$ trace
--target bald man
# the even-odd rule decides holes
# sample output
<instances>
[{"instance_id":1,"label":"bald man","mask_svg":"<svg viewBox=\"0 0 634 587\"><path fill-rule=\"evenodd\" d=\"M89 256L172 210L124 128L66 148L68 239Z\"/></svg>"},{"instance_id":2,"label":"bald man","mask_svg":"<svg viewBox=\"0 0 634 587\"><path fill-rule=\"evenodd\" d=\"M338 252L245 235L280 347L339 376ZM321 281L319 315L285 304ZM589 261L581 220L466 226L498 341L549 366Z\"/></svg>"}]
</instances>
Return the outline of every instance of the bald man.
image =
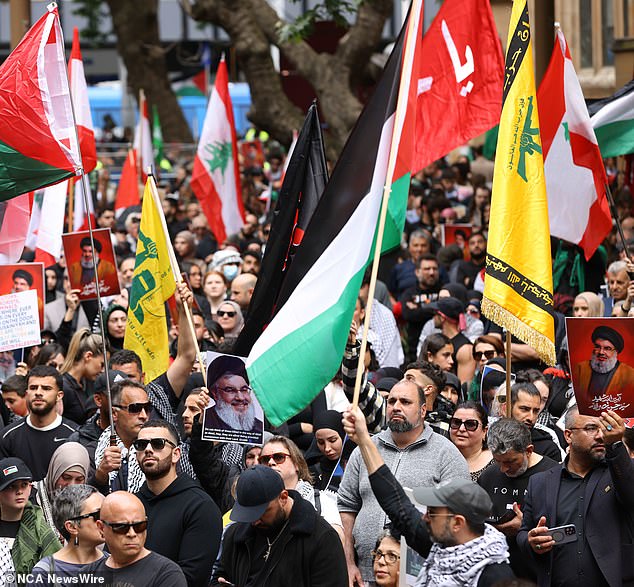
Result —
<instances>
[{"instance_id":1,"label":"bald man","mask_svg":"<svg viewBox=\"0 0 634 587\"><path fill-rule=\"evenodd\" d=\"M255 275L242 273L234 279L231 285L231 292L230 299L238 304L242 311L243 315L246 315L255 287L258 278Z\"/></svg>"},{"instance_id":2,"label":"bald man","mask_svg":"<svg viewBox=\"0 0 634 587\"><path fill-rule=\"evenodd\" d=\"M143 504L135 495L120 490L107 496L101 506L100 519L96 522L102 533L111 556L91 564L85 568L85 572L93 574L98 577L105 577L105 583L110 585L114 584L141 585L145 587L187 587L185 576L178 566L170 560L145 548L147 518Z\"/></svg>"}]
</instances>

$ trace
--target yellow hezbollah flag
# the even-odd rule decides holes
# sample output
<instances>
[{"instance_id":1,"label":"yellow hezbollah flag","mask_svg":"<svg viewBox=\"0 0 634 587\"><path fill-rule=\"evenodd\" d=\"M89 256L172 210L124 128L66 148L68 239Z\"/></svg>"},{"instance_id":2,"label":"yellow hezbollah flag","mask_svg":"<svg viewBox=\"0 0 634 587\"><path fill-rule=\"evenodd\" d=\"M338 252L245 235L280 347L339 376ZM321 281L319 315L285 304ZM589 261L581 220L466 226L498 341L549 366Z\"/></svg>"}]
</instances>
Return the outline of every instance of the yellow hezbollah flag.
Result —
<instances>
[{"instance_id":1,"label":"yellow hezbollah flag","mask_svg":"<svg viewBox=\"0 0 634 587\"><path fill-rule=\"evenodd\" d=\"M486 276L482 309L486 316L535 349L546 363L554 365L555 361L552 271L547 200L537 106L527 0L514 0L509 30L503 101L495 163L486 265Z\"/></svg>"},{"instance_id":2,"label":"yellow hezbollah flag","mask_svg":"<svg viewBox=\"0 0 634 587\"><path fill-rule=\"evenodd\" d=\"M169 360L168 337L165 303L175 292L176 284L170 263L168 247L161 217L152 192L153 177L149 176L145 187L136 256L135 268L130 293L124 347L137 353L141 358L146 384L167 371Z\"/></svg>"}]
</instances>

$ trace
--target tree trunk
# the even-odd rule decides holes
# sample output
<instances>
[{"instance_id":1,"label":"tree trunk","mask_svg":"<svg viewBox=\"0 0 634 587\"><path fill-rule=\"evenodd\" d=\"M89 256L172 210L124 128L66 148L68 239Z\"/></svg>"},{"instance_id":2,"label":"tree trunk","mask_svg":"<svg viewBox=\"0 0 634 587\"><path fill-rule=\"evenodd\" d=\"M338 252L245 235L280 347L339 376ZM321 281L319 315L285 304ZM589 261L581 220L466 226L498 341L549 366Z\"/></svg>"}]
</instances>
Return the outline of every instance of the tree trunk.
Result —
<instances>
[{"instance_id":1,"label":"tree trunk","mask_svg":"<svg viewBox=\"0 0 634 587\"><path fill-rule=\"evenodd\" d=\"M157 106L165 142L193 142L192 134L175 95L169 83L163 50L159 40L157 0L105 0L109 7L117 40L117 49L127 69L129 86L138 100L139 90L144 89L150 110L152 104Z\"/></svg>"}]
</instances>

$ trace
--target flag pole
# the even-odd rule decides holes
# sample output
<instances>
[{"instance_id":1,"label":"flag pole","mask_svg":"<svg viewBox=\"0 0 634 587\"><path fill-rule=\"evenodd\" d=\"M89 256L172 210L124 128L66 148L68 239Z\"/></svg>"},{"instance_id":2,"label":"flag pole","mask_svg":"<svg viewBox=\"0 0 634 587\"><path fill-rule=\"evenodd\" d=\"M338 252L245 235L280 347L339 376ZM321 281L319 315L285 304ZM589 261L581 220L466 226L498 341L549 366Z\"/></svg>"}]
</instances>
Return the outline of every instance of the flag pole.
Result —
<instances>
[{"instance_id":1,"label":"flag pole","mask_svg":"<svg viewBox=\"0 0 634 587\"><path fill-rule=\"evenodd\" d=\"M506 372L505 377L506 399L506 417L511 419L512 415L511 388L511 369L512 357L511 359L512 351L512 334L505 328L506 337L505 338L505 358Z\"/></svg>"},{"instance_id":2,"label":"flag pole","mask_svg":"<svg viewBox=\"0 0 634 587\"><path fill-rule=\"evenodd\" d=\"M169 235L165 218L154 179L153 169L149 165L147 175L150 182L150 190L156 206L166 238L166 242L171 269L177 284L183 283L183 279L181 275ZM181 300L185 312L186 318L195 348L196 354L200 366L205 388L207 385L207 375L205 366L197 339L190 309L187 303L183 300Z\"/></svg>"},{"instance_id":3,"label":"flag pole","mask_svg":"<svg viewBox=\"0 0 634 587\"><path fill-rule=\"evenodd\" d=\"M364 360L367 347L367 340L380 259L389 199L396 163L396 150L394 146L394 135L402 125L406 114L409 91L409 85L414 82L401 74L412 63L417 39L414 33L421 17L422 7L422 0L413 0L409 14L405 52L400 77L399 90L386 177L381 204L378 228L374 251L364 323L364 327L357 367L352 405L353 409L358 406L362 378L364 371Z\"/></svg>"},{"instance_id":4,"label":"flag pole","mask_svg":"<svg viewBox=\"0 0 634 587\"><path fill-rule=\"evenodd\" d=\"M616 225L618 234L624 248L625 255L629 261L632 261L632 258L629 253L626 241L621 224L619 219L618 214L613 196L610 187L606 182L605 188L611 214Z\"/></svg>"},{"instance_id":5,"label":"flag pole","mask_svg":"<svg viewBox=\"0 0 634 587\"><path fill-rule=\"evenodd\" d=\"M144 89L139 89L139 122L138 126L140 135L138 143L139 145L139 151L137 154L137 167L138 183L143 185L143 158L144 146L143 141L144 137L143 126L143 122L145 106L145 98Z\"/></svg>"},{"instance_id":6,"label":"flag pole","mask_svg":"<svg viewBox=\"0 0 634 587\"><path fill-rule=\"evenodd\" d=\"M98 266L95 252L96 250L90 212L90 208L88 198L88 182L84 169L77 127L74 101L72 93L69 91L76 146L80 158L81 166L75 172L79 171L83 189L83 199L88 221L88 229L92 252L92 257L97 299L98 313L102 342L102 351L104 356L106 388L106 395L108 399L108 411L110 431L110 446L116 446L116 433L114 429L114 424L110 382L108 375L106 333L104 324L103 313L99 283ZM66 80L70 89L70 80L68 76L68 70L64 68L66 72Z\"/></svg>"},{"instance_id":7,"label":"flag pole","mask_svg":"<svg viewBox=\"0 0 634 587\"><path fill-rule=\"evenodd\" d=\"M68 213L68 232L73 232L74 224L74 192L75 194L74 186L74 182L69 180L68 185L69 196Z\"/></svg>"}]
</instances>

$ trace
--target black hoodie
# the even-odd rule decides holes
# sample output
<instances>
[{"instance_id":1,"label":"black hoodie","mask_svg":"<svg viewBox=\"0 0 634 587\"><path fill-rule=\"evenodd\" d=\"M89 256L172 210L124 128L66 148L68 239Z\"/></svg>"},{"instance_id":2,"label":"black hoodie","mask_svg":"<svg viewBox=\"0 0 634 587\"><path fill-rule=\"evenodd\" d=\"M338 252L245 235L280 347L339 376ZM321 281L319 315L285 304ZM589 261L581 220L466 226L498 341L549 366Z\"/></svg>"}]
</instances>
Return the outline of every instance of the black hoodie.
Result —
<instances>
[{"instance_id":1,"label":"black hoodie","mask_svg":"<svg viewBox=\"0 0 634 587\"><path fill-rule=\"evenodd\" d=\"M211 571L219 549L222 532L222 521L218 507L197 482L186 476L179 476L160 495L154 495L149 489L146 481L137 494L144 504L148 520L146 547L170 559L179 565L186 577L188 586L208 586Z\"/></svg>"}]
</instances>

